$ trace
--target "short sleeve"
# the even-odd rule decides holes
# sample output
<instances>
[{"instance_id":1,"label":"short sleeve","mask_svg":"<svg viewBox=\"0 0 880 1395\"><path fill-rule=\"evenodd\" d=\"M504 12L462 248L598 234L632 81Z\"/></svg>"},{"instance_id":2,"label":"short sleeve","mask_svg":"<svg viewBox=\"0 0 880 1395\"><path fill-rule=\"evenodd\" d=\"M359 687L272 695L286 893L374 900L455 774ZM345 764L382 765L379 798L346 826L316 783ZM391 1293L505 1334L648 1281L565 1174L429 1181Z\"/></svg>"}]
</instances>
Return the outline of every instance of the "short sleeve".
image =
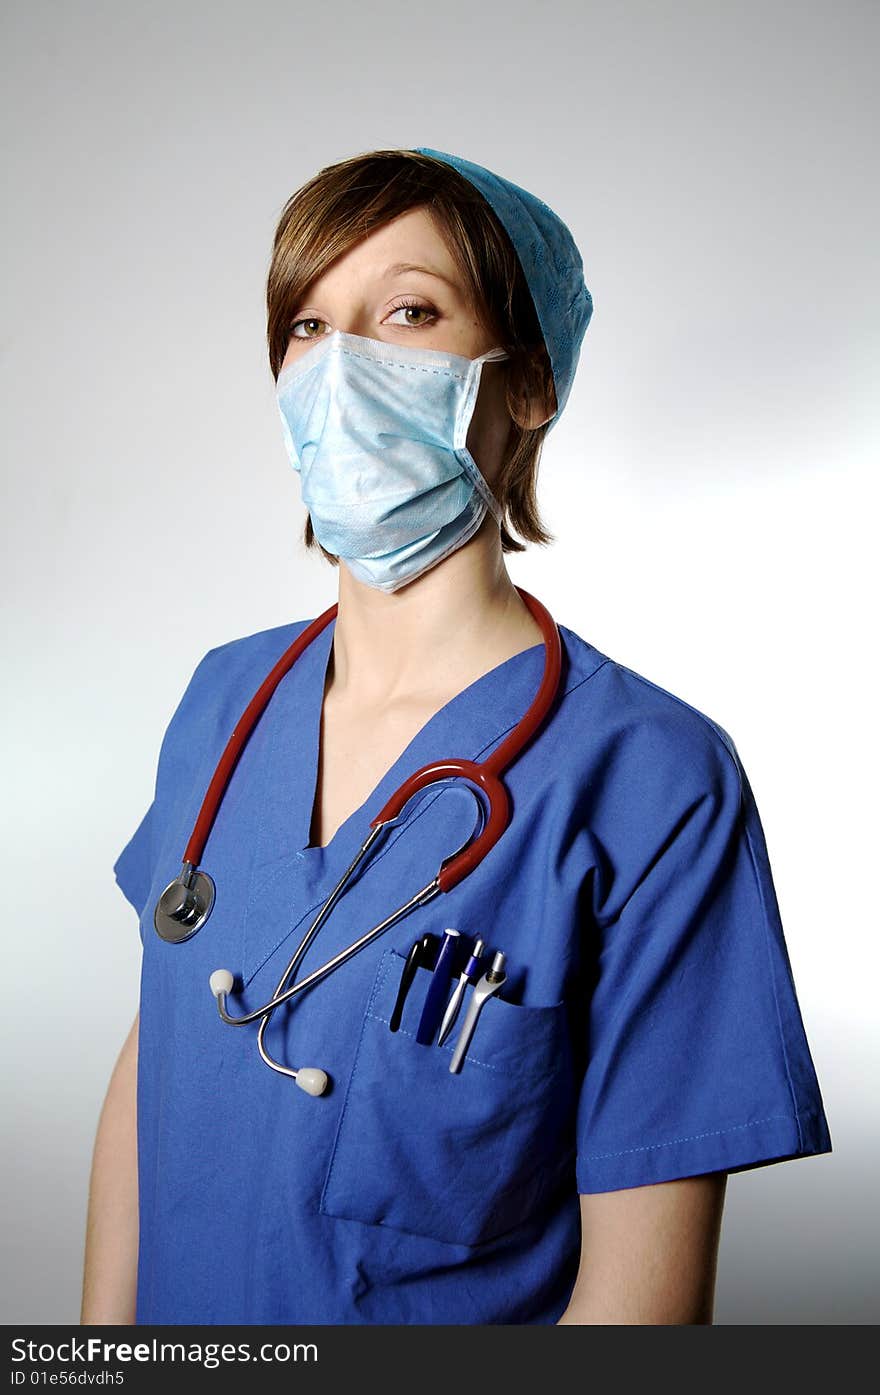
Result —
<instances>
[{"instance_id":1,"label":"short sleeve","mask_svg":"<svg viewBox=\"0 0 880 1395\"><path fill-rule=\"evenodd\" d=\"M126 898L141 917L146 904L152 882L153 867L152 837L155 803L155 799L149 806L135 831L118 856L113 866L116 881Z\"/></svg>"},{"instance_id":2,"label":"short sleeve","mask_svg":"<svg viewBox=\"0 0 880 1395\"><path fill-rule=\"evenodd\" d=\"M141 938L143 943L142 919L169 826L174 823L180 792L190 790L204 761L204 750L216 742L218 759L240 709L234 695L245 673L245 688L254 680L250 670L249 644L234 640L210 649L197 663L164 731L158 756L153 798L142 819L116 858L112 868L118 885L141 919ZM278 627L251 637L258 640L278 638L277 643L283 643L291 627Z\"/></svg>"},{"instance_id":3,"label":"short sleeve","mask_svg":"<svg viewBox=\"0 0 880 1395\"><path fill-rule=\"evenodd\" d=\"M641 858L618 905L596 920L599 952L588 1017L589 1042L577 1110L577 1184L580 1193L604 1192L715 1171L735 1172L794 1157L831 1152L831 1140L795 990L761 823L749 783L732 741L706 726L696 761L687 756L665 780L639 785L640 799L632 830Z\"/></svg>"},{"instance_id":4,"label":"short sleeve","mask_svg":"<svg viewBox=\"0 0 880 1395\"><path fill-rule=\"evenodd\" d=\"M187 755L193 743L188 738L188 730L204 705L204 680L210 673L212 660L224 652L224 646L220 646L206 653L196 666L175 708L163 734L159 753L153 797L140 822L116 858L113 870L119 888L141 918L149 896L155 868L155 861L162 844L162 830L168 815L169 791L173 792L175 785L188 782L192 774L191 763L187 764Z\"/></svg>"}]
</instances>

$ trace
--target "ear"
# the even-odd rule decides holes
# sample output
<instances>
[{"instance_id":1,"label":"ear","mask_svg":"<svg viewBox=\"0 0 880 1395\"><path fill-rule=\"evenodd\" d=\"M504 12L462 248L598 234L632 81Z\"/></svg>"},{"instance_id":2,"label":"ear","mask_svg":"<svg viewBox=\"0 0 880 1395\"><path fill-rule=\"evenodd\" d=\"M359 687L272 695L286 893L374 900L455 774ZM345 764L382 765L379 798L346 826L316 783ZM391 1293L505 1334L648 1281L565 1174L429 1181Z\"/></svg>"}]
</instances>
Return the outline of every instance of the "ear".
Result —
<instances>
[{"instance_id":1,"label":"ear","mask_svg":"<svg viewBox=\"0 0 880 1395\"><path fill-rule=\"evenodd\" d=\"M551 375L541 372L541 361L533 358L528 368L517 362L511 365L508 390L511 415L518 426L525 429L536 429L551 420L557 409L557 402ZM536 392L536 383L540 385Z\"/></svg>"}]
</instances>

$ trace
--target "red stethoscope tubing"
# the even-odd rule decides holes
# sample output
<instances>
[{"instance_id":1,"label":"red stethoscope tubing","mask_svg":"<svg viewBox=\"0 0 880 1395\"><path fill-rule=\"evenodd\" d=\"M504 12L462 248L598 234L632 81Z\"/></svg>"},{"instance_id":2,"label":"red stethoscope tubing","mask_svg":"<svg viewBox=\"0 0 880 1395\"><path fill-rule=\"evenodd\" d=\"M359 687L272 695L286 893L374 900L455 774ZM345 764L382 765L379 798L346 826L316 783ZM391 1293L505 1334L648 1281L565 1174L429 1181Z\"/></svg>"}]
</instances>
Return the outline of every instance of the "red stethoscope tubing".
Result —
<instances>
[{"instance_id":1,"label":"red stethoscope tubing","mask_svg":"<svg viewBox=\"0 0 880 1395\"><path fill-rule=\"evenodd\" d=\"M510 800L500 775L522 751L544 721L557 694L561 675L561 643L558 627L545 607L533 596L518 586L517 590L542 632L545 648L545 665L541 684L527 711L503 742L482 762L451 758L427 764L406 779L369 824L373 829L397 817L409 799L425 786L451 778L465 778L484 791L489 805L489 816L478 837L441 866L437 879L440 891L448 892L474 869L499 839L510 823ZM333 604L302 631L271 669L234 727L207 790L184 855L184 862L198 867L221 802L241 752L277 686L311 642L337 614L338 604Z\"/></svg>"}]
</instances>

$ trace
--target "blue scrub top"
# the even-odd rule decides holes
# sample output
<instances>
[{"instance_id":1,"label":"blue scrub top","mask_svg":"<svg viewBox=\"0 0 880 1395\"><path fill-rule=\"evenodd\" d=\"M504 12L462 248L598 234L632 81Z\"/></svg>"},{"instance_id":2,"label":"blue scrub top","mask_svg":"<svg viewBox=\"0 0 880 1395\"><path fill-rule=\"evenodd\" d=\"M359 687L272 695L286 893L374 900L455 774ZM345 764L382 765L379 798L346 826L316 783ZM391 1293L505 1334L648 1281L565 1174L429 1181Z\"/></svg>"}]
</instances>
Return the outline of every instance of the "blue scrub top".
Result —
<instances>
[{"instance_id":1,"label":"blue scrub top","mask_svg":"<svg viewBox=\"0 0 880 1395\"><path fill-rule=\"evenodd\" d=\"M270 629L214 648L199 663L163 738L153 802L113 867L121 889L139 913L142 945L138 1094L140 1236L136 1322L146 1324L553 1324L568 1304L580 1260L579 1193L596 1193L832 1151L831 1138L798 1004L758 811L734 742L713 720L561 626L563 669L560 697L546 726L506 773L513 822L482 864L458 886L406 917L271 1019L266 1046L284 1064L321 1066L333 1079L331 1092L312 1098L259 1060L256 1027L223 1024L207 983L214 968L228 967L239 981L230 1012L249 1010L270 998L290 955L369 830L369 821L410 772L441 757L484 758L516 725L541 683L543 644L518 653L475 681L433 716L326 848L309 847L324 682L336 623L331 621L279 684L235 769L200 863L217 882L216 907L203 929L182 945L163 943L152 928L155 900L178 872L201 802L228 737L262 680L308 620ZM302 978L427 884L473 826L476 805L468 788L451 784L420 792L341 900L303 958ZM440 1049L414 1040L430 971L419 969L396 1034L388 1026L406 953L415 939L451 926L507 955L508 982L484 1009L460 1075L447 1070L458 1028Z\"/></svg>"}]
</instances>

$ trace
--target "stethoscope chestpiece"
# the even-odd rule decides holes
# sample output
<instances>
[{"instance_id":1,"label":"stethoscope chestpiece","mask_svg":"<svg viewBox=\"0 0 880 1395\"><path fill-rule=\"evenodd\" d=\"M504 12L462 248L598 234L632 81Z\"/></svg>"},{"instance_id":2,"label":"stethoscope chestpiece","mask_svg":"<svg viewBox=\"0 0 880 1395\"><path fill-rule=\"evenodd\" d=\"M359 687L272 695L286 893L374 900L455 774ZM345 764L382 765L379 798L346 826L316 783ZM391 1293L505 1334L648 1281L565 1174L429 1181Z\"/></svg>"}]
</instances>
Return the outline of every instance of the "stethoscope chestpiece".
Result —
<instances>
[{"instance_id":1,"label":"stethoscope chestpiece","mask_svg":"<svg viewBox=\"0 0 880 1395\"><path fill-rule=\"evenodd\" d=\"M190 863L184 862L179 876L170 882L157 902L154 914L154 926L160 938L171 943L181 943L192 937L204 924L210 915L215 899L215 884L207 873L195 869Z\"/></svg>"}]
</instances>

